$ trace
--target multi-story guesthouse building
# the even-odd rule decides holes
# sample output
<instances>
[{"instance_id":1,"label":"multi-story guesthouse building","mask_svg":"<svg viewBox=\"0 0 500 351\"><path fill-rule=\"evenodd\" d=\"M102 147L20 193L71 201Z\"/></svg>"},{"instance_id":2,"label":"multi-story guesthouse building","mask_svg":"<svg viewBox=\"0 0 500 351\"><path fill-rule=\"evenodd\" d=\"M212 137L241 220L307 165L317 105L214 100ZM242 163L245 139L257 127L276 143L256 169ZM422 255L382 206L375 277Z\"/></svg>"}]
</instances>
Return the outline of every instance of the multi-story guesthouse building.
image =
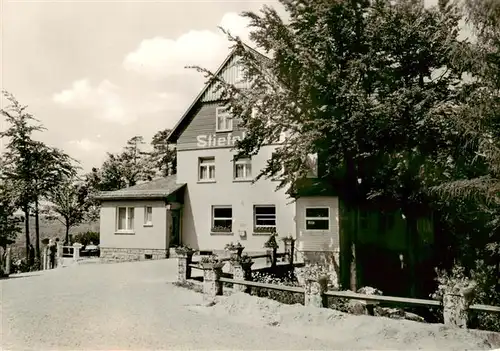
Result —
<instances>
[{"instance_id":1,"label":"multi-story guesthouse building","mask_svg":"<svg viewBox=\"0 0 500 351\"><path fill-rule=\"evenodd\" d=\"M393 289L395 280L405 280L407 276L405 258L411 248L405 222L400 212L382 213L376 209L346 211L333 189L313 179L305 179L299 192L292 198L282 190L276 191L278 180L262 179L254 183L253 179L271 157L279 143L264 146L256 156L235 161L234 143L244 137L245 132L228 112L216 88L217 83L212 81L207 84L180 119L169 136L169 141L177 146L177 174L127 188L101 194L100 246L102 257L120 259L151 259L168 257L170 248L180 245L186 245L200 250L217 252L230 242L241 242L247 252L260 252L271 233L296 238L296 249L300 256L310 259L336 258L334 263L340 265L343 285L350 279L351 242L355 236L356 246L357 278L370 286L376 286L388 292ZM419 225L417 265L424 267L431 264L434 236L431 223L424 217ZM246 84L242 79L237 57L232 51L215 74L232 84ZM311 169L311 178L317 177L322 167L316 163Z\"/></svg>"},{"instance_id":2,"label":"multi-story guesthouse building","mask_svg":"<svg viewBox=\"0 0 500 351\"><path fill-rule=\"evenodd\" d=\"M102 203L100 228L101 240L101 252L103 256L129 256L145 258L165 257L169 248L180 244L203 250L222 250L227 243L240 241L248 252L264 251L263 244L274 231L280 236L291 236L297 239L296 248L301 251L330 251L339 249L339 227L338 198L333 196L291 198L282 190L276 191L278 180L263 179L253 183L253 179L265 165L278 144L264 146L257 155L251 158L234 161L235 151L233 147L236 140L243 138L245 131L240 128L237 119L233 119L226 110L214 83L206 85L181 118L170 134L169 141L177 145L177 175L113 192L103 192L100 197ZM216 73L229 83L243 84L237 58L234 52L229 54Z\"/></svg>"}]
</instances>

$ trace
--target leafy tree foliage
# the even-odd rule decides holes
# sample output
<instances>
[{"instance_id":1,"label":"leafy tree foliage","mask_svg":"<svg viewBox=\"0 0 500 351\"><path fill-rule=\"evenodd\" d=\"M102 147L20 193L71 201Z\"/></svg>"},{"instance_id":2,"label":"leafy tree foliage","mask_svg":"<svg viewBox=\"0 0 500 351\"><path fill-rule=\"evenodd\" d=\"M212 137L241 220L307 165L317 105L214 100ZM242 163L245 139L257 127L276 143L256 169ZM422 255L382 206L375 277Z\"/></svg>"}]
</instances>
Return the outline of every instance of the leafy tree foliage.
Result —
<instances>
[{"instance_id":1,"label":"leafy tree foliage","mask_svg":"<svg viewBox=\"0 0 500 351\"><path fill-rule=\"evenodd\" d=\"M153 149L149 154L151 163L160 175L165 177L171 175L176 174L176 150L175 145L168 143L167 138L171 131L170 129L165 129L157 132L152 138L151 145Z\"/></svg>"},{"instance_id":2,"label":"leafy tree foliage","mask_svg":"<svg viewBox=\"0 0 500 351\"><path fill-rule=\"evenodd\" d=\"M28 255L30 242L29 222L30 214L34 212L36 237L35 243L36 255L40 259L39 226L39 203L52 190L59 185L63 177L75 174L76 170L70 157L60 150L48 146L43 143L32 138L33 132L45 130L39 123L27 110L27 106L22 106L11 93L4 92L4 97L11 103L1 111L9 126L4 132L0 133L0 137L8 140L6 152L3 159L2 176L4 180L14 185L17 191L17 206L21 208L24 213L26 241L26 251Z\"/></svg>"},{"instance_id":3,"label":"leafy tree foliage","mask_svg":"<svg viewBox=\"0 0 500 351\"><path fill-rule=\"evenodd\" d=\"M15 214L17 210L17 202L15 188L13 185L6 181L0 179L0 246L5 250L7 245L15 241L20 230L19 225L21 218Z\"/></svg>"},{"instance_id":4,"label":"leafy tree foliage","mask_svg":"<svg viewBox=\"0 0 500 351\"><path fill-rule=\"evenodd\" d=\"M441 1L439 6L424 8L423 2L411 0L335 1L290 0L281 1L291 20L284 22L273 8L265 6L260 13L246 12L242 15L250 19L253 30L250 37L271 58L267 59L229 34L251 86L248 90L229 84L203 68L197 68L216 81L234 116L240 120L247 133L245 139L238 143L239 155L254 155L271 141L287 135L267 165L256 178L281 176L281 187L287 186L292 194L308 172L307 155L316 153L323 167L322 180L334 185L345 205L354 211L368 202L393 209L401 208L406 218L410 242L416 238L416 220L428 212L431 201L426 190L430 187L451 178L458 160L454 159L456 137L442 106L458 99L456 91L461 82L461 72L451 65L449 51L461 44L458 40L460 12L448 1Z\"/></svg>"},{"instance_id":5,"label":"leafy tree foliage","mask_svg":"<svg viewBox=\"0 0 500 351\"><path fill-rule=\"evenodd\" d=\"M17 203L24 213L26 244L26 255L28 255L30 242L29 220L31 211L30 206L34 201L36 193L34 188L36 159L35 152L39 144L32 138L32 134L37 131L42 131L43 127L38 123L40 122L27 112L27 107L20 104L12 94L4 91L3 95L10 103L7 107L1 110L2 115L4 116L8 124L8 128L4 131L0 133L0 138L8 140L3 158L2 173L2 177L9 180L15 185L18 192Z\"/></svg>"},{"instance_id":6,"label":"leafy tree foliage","mask_svg":"<svg viewBox=\"0 0 500 351\"><path fill-rule=\"evenodd\" d=\"M48 216L49 219L60 221L65 227L65 241L69 243L69 233L70 229L84 222L89 219L89 213L92 209L93 203L90 197L91 194L88 189L89 189L84 183L75 181L77 179L67 178L57 187L52 189L47 198L51 203L43 210Z\"/></svg>"}]
</instances>

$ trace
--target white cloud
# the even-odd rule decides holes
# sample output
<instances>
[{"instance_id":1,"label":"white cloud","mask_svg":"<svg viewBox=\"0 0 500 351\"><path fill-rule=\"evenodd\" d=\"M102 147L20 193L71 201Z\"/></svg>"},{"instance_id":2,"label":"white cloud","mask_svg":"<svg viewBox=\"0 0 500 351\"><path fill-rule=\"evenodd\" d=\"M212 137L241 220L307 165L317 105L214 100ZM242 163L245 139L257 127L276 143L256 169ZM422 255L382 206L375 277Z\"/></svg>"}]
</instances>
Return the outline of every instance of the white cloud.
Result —
<instances>
[{"instance_id":1,"label":"white cloud","mask_svg":"<svg viewBox=\"0 0 500 351\"><path fill-rule=\"evenodd\" d=\"M103 120L125 124L129 123L135 119L124 106L124 101L121 95L121 89L106 79L94 87L92 86L88 79L81 79L72 83L71 87L53 95L52 99L55 103L68 108L74 108L79 109L83 108L93 110L93 115Z\"/></svg>"},{"instance_id":2,"label":"white cloud","mask_svg":"<svg viewBox=\"0 0 500 351\"><path fill-rule=\"evenodd\" d=\"M106 79L94 87L87 78L72 82L71 87L53 95L52 98L53 102L65 108L72 109L86 109L92 117L106 121L123 125L128 125L136 121L141 117L150 114L177 109L185 103L185 99L177 93L168 93L170 92L156 93L139 91L133 87L129 89L120 88Z\"/></svg>"},{"instance_id":3,"label":"white cloud","mask_svg":"<svg viewBox=\"0 0 500 351\"><path fill-rule=\"evenodd\" d=\"M126 70L143 74L154 79L162 79L171 76L184 75L197 72L186 70L184 66L197 65L211 69L215 69L222 61L228 52L229 42L225 34L218 29L215 25L213 30L192 30L174 39L170 38L158 37L143 40L134 51L125 56L123 65ZM247 19L240 16L236 13L231 12L224 15L218 25L227 30L234 36L240 36L243 40L248 42L249 31Z\"/></svg>"},{"instance_id":4,"label":"white cloud","mask_svg":"<svg viewBox=\"0 0 500 351\"><path fill-rule=\"evenodd\" d=\"M72 140L68 142L68 146L70 146L70 148L78 150L78 151L89 152L101 151L105 149L107 147L101 143L93 141L87 138L82 138L84 139L76 140Z\"/></svg>"}]
</instances>

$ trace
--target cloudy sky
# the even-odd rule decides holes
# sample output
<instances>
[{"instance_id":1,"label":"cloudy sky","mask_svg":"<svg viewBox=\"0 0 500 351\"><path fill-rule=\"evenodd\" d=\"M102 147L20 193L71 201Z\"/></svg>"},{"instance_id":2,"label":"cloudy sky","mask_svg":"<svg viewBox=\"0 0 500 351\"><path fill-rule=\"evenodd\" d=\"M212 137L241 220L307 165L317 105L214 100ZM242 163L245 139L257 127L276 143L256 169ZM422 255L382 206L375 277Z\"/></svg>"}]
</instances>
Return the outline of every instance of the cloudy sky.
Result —
<instances>
[{"instance_id":1,"label":"cloudy sky","mask_svg":"<svg viewBox=\"0 0 500 351\"><path fill-rule=\"evenodd\" d=\"M14 94L21 103L29 105L29 111L41 121L47 130L36 137L54 146L59 147L81 162L85 170L101 164L107 152L118 152L128 139L136 135L143 135L148 142L155 132L174 125L203 86L205 80L197 71L184 69L185 65L198 65L215 70L228 53L229 42L216 26L221 26L242 37L248 36L247 22L238 15L245 10L257 11L265 3L260 1L108 1L101 0L65 1L29 1L1 0L3 5L0 10L2 27L1 88ZM276 7L280 5L276 2L265 1Z\"/></svg>"},{"instance_id":2,"label":"cloudy sky","mask_svg":"<svg viewBox=\"0 0 500 351\"><path fill-rule=\"evenodd\" d=\"M1 87L15 95L21 103L29 105L29 111L41 121L48 130L36 137L54 146L61 148L80 161L85 170L101 165L106 152L118 152L128 139L136 135L143 135L148 142L154 133L161 129L173 127L203 86L205 80L197 71L184 69L185 65L198 65L215 70L228 53L229 41L216 27L220 26L245 39L248 34L247 22L238 15L245 10L258 11L265 2L283 12L276 1L227 1L113 0L1 0ZM6 127L1 120L0 130ZM437 0L426 0L429 5Z\"/></svg>"}]
</instances>

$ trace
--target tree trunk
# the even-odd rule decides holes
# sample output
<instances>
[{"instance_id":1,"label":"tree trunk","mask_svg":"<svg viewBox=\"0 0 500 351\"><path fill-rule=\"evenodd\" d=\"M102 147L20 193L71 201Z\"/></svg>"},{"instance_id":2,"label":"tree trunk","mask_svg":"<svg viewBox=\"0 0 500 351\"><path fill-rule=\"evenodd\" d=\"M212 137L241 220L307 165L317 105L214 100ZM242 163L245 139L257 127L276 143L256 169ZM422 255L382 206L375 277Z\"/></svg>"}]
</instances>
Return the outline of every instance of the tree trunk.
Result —
<instances>
[{"instance_id":1,"label":"tree trunk","mask_svg":"<svg viewBox=\"0 0 500 351\"><path fill-rule=\"evenodd\" d=\"M35 257L37 258L38 264L40 261L40 236L39 215L39 203L38 198L35 198L35 241L36 239L35 248Z\"/></svg>"},{"instance_id":2,"label":"tree trunk","mask_svg":"<svg viewBox=\"0 0 500 351\"><path fill-rule=\"evenodd\" d=\"M29 256L30 246L30 239L29 220L29 214L30 216L29 206L27 205L25 206L24 206L23 210L25 218L25 240L26 254L26 258L27 260Z\"/></svg>"},{"instance_id":3,"label":"tree trunk","mask_svg":"<svg viewBox=\"0 0 500 351\"><path fill-rule=\"evenodd\" d=\"M350 241L350 250L351 248L350 257L351 257L350 262L350 290L356 292L358 288L357 266L356 243L358 234L359 222L359 209L351 209L352 213L355 215L351 216L354 225L351 226Z\"/></svg>"},{"instance_id":4,"label":"tree trunk","mask_svg":"<svg viewBox=\"0 0 500 351\"><path fill-rule=\"evenodd\" d=\"M68 222L68 220L66 220L66 225L65 240L66 244L64 245L70 245L69 240L69 232L70 226Z\"/></svg>"},{"instance_id":5,"label":"tree trunk","mask_svg":"<svg viewBox=\"0 0 500 351\"><path fill-rule=\"evenodd\" d=\"M349 210L353 215L349 217L352 221L352 225L350 225L350 238L349 242L350 250L350 265L349 269L350 273L350 289L353 291L357 291L358 285L358 262L356 252L356 248L359 226L359 189L357 168L353 157L348 153L345 158L346 172L345 182L348 184L344 189L344 196L345 202Z\"/></svg>"},{"instance_id":6,"label":"tree trunk","mask_svg":"<svg viewBox=\"0 0 500 351\"><path fill-rule=\"evenodd\" d=\"M416 297L416 256L415 254L418 249L418 241L417 220L413 214L406 211L402 213L404 213L406 217L407 245L408 268L409 276L409 293L410 297Z\"/></svg>"}]
</instances>

